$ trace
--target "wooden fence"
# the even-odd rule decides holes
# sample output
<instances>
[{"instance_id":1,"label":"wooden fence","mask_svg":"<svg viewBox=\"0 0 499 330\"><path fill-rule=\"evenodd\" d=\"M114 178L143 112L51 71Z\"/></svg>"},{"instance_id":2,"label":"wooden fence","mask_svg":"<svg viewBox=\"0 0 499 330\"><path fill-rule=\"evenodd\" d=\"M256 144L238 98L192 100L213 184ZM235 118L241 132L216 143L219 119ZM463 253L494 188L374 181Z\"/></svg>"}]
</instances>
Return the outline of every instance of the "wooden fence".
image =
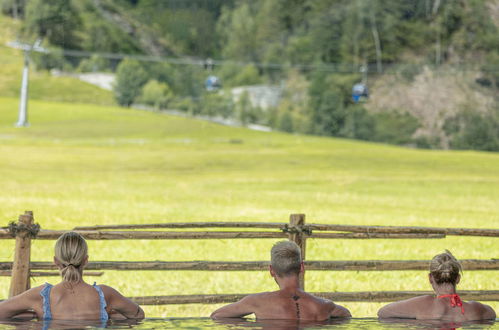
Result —
<instances>
[{"instance_id":1,"label":"wooden fence","mask_svg":"<svg viewBox=\"0 0 499 330\"><path fill-rule=\"evenodd\" d=\"M179 239L250 239L279 238L294 241L300 246L306 269L325 271L386 271L409 270L428 270L429 260L359 260L337 261L314 261L306 260L306 243L308 238L322 239L442 239L449 235L470 236L499 237L499 229L442 228L389 226L359 226L324 224L305 224L305 214L292 214L288 223L246 222L220 222L166 223L156 224L77 227L73 229L88 240ZM0 239L16 239L14 262L0 262L0 276L11 276L10 296L16 295L30 288L30 276L57 276L56 267L52 262L36 262L30 260L31 239L54 240L66 231L48 230L40 229L39 225L35 224L32 211L26 211L19 219L18 223L11 223L8 227L0 228ZM93 261L87 265L86 270L142 270L240 271L259 271L268 269L269 261L234 262L218 261L191 261L179 262L145 261L136 262L132 261ZM182 295L130 297L141 305L187 304L196 303L225 303L237 301L247 294L206 294L202 295ZM427 291L370 291L368 292L314 292L315 295L339 301L386 302L432 293ZM464 270L499 270L499 259L480 260L474 259L461 260ZM499 290L483 290L479 291L460 291L460 295L466 300L499 301ZM164 231L164 229L184 229L225 228L266 229L266 231ZM91 272L85 271L86 275L100 276L103 272ZM302 275L300 285L304 289L305 280ZM157 229L151 232L146 229Z\"/></svg>"}]
</instances>

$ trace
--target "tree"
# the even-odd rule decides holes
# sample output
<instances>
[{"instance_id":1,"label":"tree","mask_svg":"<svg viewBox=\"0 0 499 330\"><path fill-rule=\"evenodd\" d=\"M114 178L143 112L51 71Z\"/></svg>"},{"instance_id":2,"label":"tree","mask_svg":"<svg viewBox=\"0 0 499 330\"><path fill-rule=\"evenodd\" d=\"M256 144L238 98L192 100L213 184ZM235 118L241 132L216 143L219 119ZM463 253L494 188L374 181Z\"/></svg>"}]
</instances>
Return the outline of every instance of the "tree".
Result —
<instances>
[{"instance_id":1,"label":"tree","mask_svg":"<svg viewBox=\"0 0 499 330\"><path fill-rule=\"evenodd\" d=\"M116 74L116 83L114 89L116 99L121 106L130 106L139 95L140 95L142 86L147 82L148 78L146 72L136 60L124 59L118 66Z\"/></svg>"},{"instance_id":2,"label":"tree","mask_svg":"<svg viewBox=\"0 0 499 330\"><path fill-rule=\"evenodd\" d=\"M74 7L71 0L32 0L27 2L25 18L25 27L28 33L34 34L38 37L45 38L53 45L60 46L63 48L71 48L76 49L80 48L80 39L77 35L82 23L79 13Z\"/></svg>"}]
</instances>

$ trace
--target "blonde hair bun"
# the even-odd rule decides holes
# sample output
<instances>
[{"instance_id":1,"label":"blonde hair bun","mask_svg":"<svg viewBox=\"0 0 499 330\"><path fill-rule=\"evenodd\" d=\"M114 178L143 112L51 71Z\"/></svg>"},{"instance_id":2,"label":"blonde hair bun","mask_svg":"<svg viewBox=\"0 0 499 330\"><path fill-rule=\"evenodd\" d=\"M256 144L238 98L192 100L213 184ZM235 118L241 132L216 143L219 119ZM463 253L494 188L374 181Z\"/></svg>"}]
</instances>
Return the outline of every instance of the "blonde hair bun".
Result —
<instances>
[{"instance_id":1,"label":"blonde hair bun","mask_svg":"<svg viewBox=\"0 0 499 330\"><path fill-rule=\"evenodd\" d=\"M462 270L461 264L459 262L453 255L449 250L445 250L446 252L437 255L431 260L430 265L430 273L433 277L437 284L447 283L456 284Z\"/></svg>"},{"instance_id":2,"label":"blonde hair bun","mask_svg":"<svg viewBox=\"0 0 499 330\"><path fill-rule=\"evenodd\" d=\"M79 234L75 232L67 232L60 236L57 241L55 247L55 256L61 263L63 267L61 270L61 275L64 281L72 283L79 282L82 278L82 264L87 256L88 250L87 244L84 238Z\"/></svg>"}]
</instances>

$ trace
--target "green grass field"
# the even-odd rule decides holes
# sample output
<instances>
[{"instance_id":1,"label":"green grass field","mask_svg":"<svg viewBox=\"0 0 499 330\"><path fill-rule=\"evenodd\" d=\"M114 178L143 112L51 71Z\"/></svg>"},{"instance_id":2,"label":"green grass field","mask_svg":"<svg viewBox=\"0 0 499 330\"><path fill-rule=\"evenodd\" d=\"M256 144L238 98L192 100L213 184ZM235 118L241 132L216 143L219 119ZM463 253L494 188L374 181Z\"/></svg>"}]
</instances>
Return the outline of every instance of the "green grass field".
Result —
<instances>
[{"instance_id":1,"label":"green grass field","mask_svg":"<svg viewBox=\"0 0 499 330\"><path fill-rule=\"evenodd\" d=\"M337 139L250 131L242 128L231 128L201 121L108 106L114 102L111 94L70 78L55 78L46 73L32 71L30 82L31 98L29 112L31 128L15 128L22 63L21 54L4 46L5 42L12 39L17 23L0 16L0 96L0 219L5 225L26 210L34 210L36 220L44 229L70 229L78 225L199 221L263 221L286 222L290 213L307 213L307 222L349 224L438 226L499 228L499 153L489 153L417 150ZM459 258L496 258L499 245L496 238L451 237L443 240L308 240L307 260L388 259L428 259L447 248ZM267 272L110 272L101 277L87 279L114 286L127 296L209 293L248 293L275 289L275 284ZM91 260L267 260L273 240L200 240L196 241L89 241ZM306 276L307 289L313 291L430 290L425 272L310 272ZM178 306L146 307L147 316L207 316L217 305L182 305ZM465 272L460 289L497 289L499 272ZM35 241L32 256L33 261L51 261L54 241ZM374 316L381 304L345 303L355 316ZM0 261L11 261L13 257L13 241L4 241L0 250ZM7 297L9 278L2 277L0 298ZM33 286L49 281L56 282L57 278L34 278ZM491 303L497 312L499 303Z\"/></svg>"},{"instance_id":2,"label":"green grass field","mask_svg":"<svg viewBox=\"0 0 499 330\"><path fill-rule=\"evenodd\" d=\"M114 107L40 101L30 102L30 128L15 128L17 99L0 98L0 217L6 224L25 210L34 210L36 220L46 229L69 229L77 225L217 220L222 221L287 221L289 213L306 212L308 222L325 223L386 225L412 225L499 228L499 154L489 153L416 150L337 139L260 132L221 126L201 121ZM450 237L439 240L309 240L307 260L385 259L427 259L447 248L459 258L497 258L498 239ZM247 293L274 289L274 282L265 272L107 272L97 281L115 286L126 295L140 295L206 293ZM98 260L266 260L274 240L200 240L196 241L134 241L90 242L90 259ZM312 291L421 290L429 289L425 272L311 272L307 273L307 289ZM215 305L185 305L181 306L147 307L149 316L207 316ZM498 272L465 272L460 289L497 289ZM37 241L34 245L32 260L51 261L53 242ZM380 304L344 303L358 316L373 316ZM2 261L12 260L13 242L3 242L0 257ZM9 279L3 277L1 297L7 296ZM33 286L57 279L35 278Z\"/></svg>"}]
</instances>

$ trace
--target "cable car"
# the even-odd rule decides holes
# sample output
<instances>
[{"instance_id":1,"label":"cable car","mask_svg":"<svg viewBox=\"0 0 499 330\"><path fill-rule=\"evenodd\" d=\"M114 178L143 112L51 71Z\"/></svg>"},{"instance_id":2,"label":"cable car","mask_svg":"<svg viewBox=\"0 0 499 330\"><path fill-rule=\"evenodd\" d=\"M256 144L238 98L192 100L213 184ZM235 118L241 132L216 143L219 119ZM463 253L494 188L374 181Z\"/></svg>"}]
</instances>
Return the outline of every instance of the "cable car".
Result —
<instances>
[{"instance_id":1,"label":"cable car","mask_svg":"<svg viewBox=\"0 0 499 330\"><path fill-rule=\"evenodd\" d=\"M352 99L354 103L357 103L368 98L369 98L369 93L367 85L363 83L356 83L352 88Z\"/></svg>"}]
</instances>

